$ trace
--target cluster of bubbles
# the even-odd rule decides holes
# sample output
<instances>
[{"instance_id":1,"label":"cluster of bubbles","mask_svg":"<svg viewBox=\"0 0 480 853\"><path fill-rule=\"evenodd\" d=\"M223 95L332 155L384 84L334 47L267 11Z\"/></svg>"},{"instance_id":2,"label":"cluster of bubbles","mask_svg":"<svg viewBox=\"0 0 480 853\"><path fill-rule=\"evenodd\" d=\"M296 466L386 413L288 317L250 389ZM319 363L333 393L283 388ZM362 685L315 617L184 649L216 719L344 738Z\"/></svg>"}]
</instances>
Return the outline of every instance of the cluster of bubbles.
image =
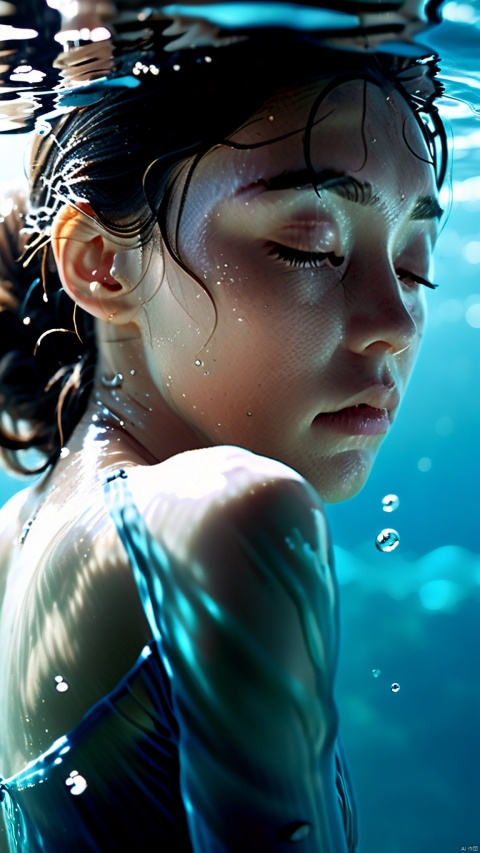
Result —
<instances>
[{"instance_id":1,"label":"cluster of bubbles","mask_svg":"<svg viewBox=\"0 0 480 853\"><path fill-rule=\"evenodd\" d=\"M378 534L375 541L377 549L385 553L391 552L398 546L400 539L398 532L392 528L383 528ZM394 511L398 508L400 502L398 496L394 494L386 494L382 500L382 507L384 512L390 513Z\"/></svg>"},{"instance_id":2,"label":"cluster of bubbles","mask_svg":"<svg viewBox=\"0 0 480 853\"><path fill-rule=\"evenodd\" d=\"M57 692L62 693L66 692L69 688L68 684L61 675L56 675L55 678L56 688Z\"/></svg>"}]
</instances>

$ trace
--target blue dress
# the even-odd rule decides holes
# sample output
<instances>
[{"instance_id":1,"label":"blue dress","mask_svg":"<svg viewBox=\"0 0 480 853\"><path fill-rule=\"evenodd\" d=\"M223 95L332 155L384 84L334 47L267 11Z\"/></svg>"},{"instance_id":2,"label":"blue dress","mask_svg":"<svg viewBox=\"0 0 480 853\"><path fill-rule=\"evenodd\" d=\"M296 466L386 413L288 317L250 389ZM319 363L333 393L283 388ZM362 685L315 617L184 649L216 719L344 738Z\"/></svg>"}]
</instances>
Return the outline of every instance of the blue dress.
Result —
<instances>
[{"instance_id":1,"label":"blue dress","mask_svg":"<svg viewBox=\"0 0 480 853\"><path fill-rule=\"evenodd\" d=\"M153 638L142 651L136 663L114 690L88 711L79 724L18 773L0 783L0 790L10 851L21 853L104 853L120 849L182 853L270 853L295 847L306 853L353 853L357 848L356 816L349 781L337 734L331 750L320 750L321 773L302 745L319 737L303 707L302 685L290 684L288 675L275 670L259 649L248 649L248 639L239 635L239 629L202 590L169 589L169 556L149 532L134 503L123 470L107 479L105 490L108 508L129 558ZM213 621L225 623L225 643L233 638L232 652L240 671L248 659L247 681L264 679L274 709L277 692L288 690L298 710L300 736L285 744L285 755L268 754L264 768L257 732L239 732L235 717L218 702L205 668L189 642L188 624L201 617L200 609ZM336 827L319 833L318 822L335 811L342 838L335 837ZM255 561L261 569L271 543L248 543L256 550ZM287 574L287 567L279 566L293 597L301 594ZM266 739L275 719L272 715L260 737ZM288 542L289 549L305 548L305 543ZM298 753L299 778L296 774L295 749ZM255 697L246 696L244 701L255 704Z\"/></svg>"}]
</instances>

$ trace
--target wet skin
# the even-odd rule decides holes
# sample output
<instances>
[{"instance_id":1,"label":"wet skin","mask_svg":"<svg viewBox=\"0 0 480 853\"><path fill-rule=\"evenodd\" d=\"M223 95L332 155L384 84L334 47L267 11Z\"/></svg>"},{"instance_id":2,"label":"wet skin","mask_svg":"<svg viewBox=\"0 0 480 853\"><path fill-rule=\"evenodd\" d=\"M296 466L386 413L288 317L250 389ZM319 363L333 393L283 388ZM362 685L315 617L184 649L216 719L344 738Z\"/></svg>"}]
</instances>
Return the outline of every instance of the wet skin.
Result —
<instances>
[{"instance_id":1,"label":"wet skin","mask_svg":"<svg viewBox=\"0 0 480 853\"><path fill-rule=\"evenodd\" d=\"M417 123L400 95L368 83L363 116L364 82L355 80L334 90L317 110L310 143L311 164L319 185L315 193L305 163L304 130L319 90L319 83L271 103L231 138L246 151L224 146L212 150L196 168L180 223L178 253L197 281L167 256L163 281L149 307L151 338L150 362L153 380L170 408L201 437L200 443L239 445L287 463L312 482L326 501L338 501L353 496L364 484L381 443L393 421L415 362L425 323L426 292L439 210L432 166L423 161L430 158ZM341 416L328 416L348 408Z\"/></svg>"}]
</instances>

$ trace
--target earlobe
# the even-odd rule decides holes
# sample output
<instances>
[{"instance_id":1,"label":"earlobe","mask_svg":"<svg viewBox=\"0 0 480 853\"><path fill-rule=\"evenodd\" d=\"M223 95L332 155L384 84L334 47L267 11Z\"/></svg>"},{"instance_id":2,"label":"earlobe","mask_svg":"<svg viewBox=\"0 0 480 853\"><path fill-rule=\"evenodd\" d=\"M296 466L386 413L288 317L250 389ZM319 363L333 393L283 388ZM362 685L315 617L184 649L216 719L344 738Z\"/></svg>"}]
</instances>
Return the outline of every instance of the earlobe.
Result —
<instances>
[{"instance_id":1,"label":"earlobe","mask_svg":"<svg viewBox=\"0 0 480 853\"><path fill-rule=\"evenodd\" d=\"M90 207L82 204L78 209L68 205L59 212L52 225L51 243L60 278L65 290L80 307L99 319L112 323L124 324L131 321L140 308L149 298L143 291L148 285L149 275L143 269L143 259L142 248L137 244L127 247L116 238L112 238L103 226L97 222Z\"/></svg>"}]
</instances>

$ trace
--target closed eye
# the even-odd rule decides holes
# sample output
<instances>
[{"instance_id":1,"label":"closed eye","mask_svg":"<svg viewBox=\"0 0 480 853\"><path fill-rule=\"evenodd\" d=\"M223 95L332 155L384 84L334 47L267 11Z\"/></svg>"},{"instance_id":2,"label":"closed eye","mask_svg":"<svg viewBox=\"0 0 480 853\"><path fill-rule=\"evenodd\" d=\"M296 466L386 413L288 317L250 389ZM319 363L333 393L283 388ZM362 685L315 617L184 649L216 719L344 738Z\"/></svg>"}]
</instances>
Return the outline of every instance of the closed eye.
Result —
<instances>
[{"instance_id":1,"label":"closed eye","mask_svg":"<svg viewBox=\"0 0 480 853\"><path fill-rule=\"evenodd\" d=\"M272 257L276 258L290 266L306 268L320 268L327 262L332 267L339 267L344 261L344 257L339 257L333 252L325 252L305 251L286 246L278 243L273 243L270 248L268 254Z\"/></svg>"},{"instance_id":2,"label":"closed eye","mask_svg":"<svg viewBox=\"0 0 480 853\"><path fill-rule=\"evenodd\" d=\"M414 284L420 284L431 289L437 289L439 285L433 283L419 275L403 269L397 269L396 272L398 278L404 282L408 284L410 282Z\"/></svg>"}]
</instances>

